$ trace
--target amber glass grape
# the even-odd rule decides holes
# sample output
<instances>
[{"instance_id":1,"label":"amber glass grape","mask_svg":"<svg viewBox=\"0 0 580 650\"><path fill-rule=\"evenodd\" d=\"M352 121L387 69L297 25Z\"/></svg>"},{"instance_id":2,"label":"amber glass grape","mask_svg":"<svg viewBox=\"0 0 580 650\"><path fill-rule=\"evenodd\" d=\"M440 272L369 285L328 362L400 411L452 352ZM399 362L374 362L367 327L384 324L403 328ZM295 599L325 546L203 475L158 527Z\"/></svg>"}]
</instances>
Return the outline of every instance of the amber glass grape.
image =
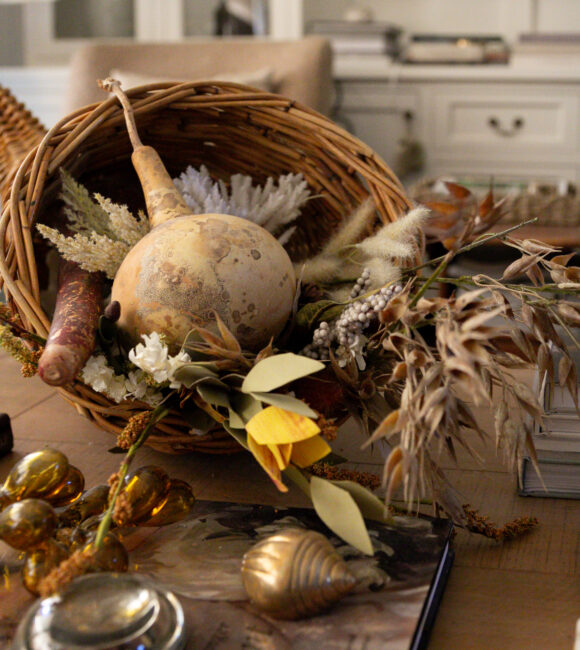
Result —
<instances>
[{"instance_id":1,"label":"amber glass grape","mask_svg":"<svg viewBox=\"0 0 580 650\"><path fill-rule=\"evenodd\" d=\"M63 483L52 492L42 498L50 502L53 507L61 507L71 504L79 498L83 492L85 480L81 471L73 465L69 465L69 470Z\"/></svg>"},{"instance_id":2,"label":"amber glass grape","mask_svg":"<svg viewBox=\"0 0 580 650\"><path fill-rule=\"evenodd\" d=\"M11 502L19 501L26 498L42 498L58 489L65 482L69 469L69 464L65 455L56 450L48 448L28 454L21 459L14 465L0 490L1 500L7 500Z\"/></svg>"},{"instance_id":3,"label":"amber glass grape","mask_svg":"<svg viewBox=\"0 0 580 650\"><path fill-rule=\"evenodd\" d=\"M66 508L59 516L59 525L73 527L78 525L93 515L99 515L106 509L108 502L109 486L105 485L98 485L88 490L77 500Z\"/></svg>"},{"instance_id":4,"label":"amber glass grape","mask_svg":"<svg viewBox=\"0 0 580 650\"><path fill-rule=\"evenodd\" d=\"M177 479L171 479L169 489L165 499L156 506L145 520L137 522L140 526L161 526L170 524L184 519L191 511L195 503L195 498L192 488L187 482Z\"/></svg>"},{"instance_id":5,"label":"amber glass grape","mask_svg":"<svg viewBox=\"0 0 580 650\"><path fill-rule=\"evenodd\" d=\"M170 485L170 479L164 470L156 466L145 466L138 469L127 477L125 487L123 488L122 495L130 507L130 517L129 521L116 521L120 526L128 523L132 524L149 516L150 512L161 502L164 500Z\"/></svg>"},{"instance_id":6,"label":"amber glass grape","mask_svg":"<svg viewBox=\"0 0 580 650\"><path fill-rule=\"evenodd\" d=\"M123 572L127 571L129 564L129 558L127 550L122 543L114 533L109 532L103 539L103 544L92 559L90 571L104 571ZM96 532L91 532L87 535L87 540L83 548L84 552L92 552L94 548L94 541L96 537Z\"/></svg>"},{"instance_id":7,"label":"amber glass grape","mask_svg":"<svg viewBox=\"0 0 580 650\"><path fill-rule=\"evenodd\" d=\"M57 516L50 503L37 499L26 499L7 506L0 514L0 539L14 548L21 550L29 549L52 536L57 526Z\"/></svg>"},{"instance_id":8,"label":"amber glass grape","mask_svg":"<svg viewBox=\"0 0 580 650\"><path fill-rule=\"evenodd\" d=\"M68 552L65 546L53 539L47 539L26 554L22 572L24 586L33 594L38 595L38 586L41 580L47 575L63 561L67 558Z\"/></svg>"}]
</instances>

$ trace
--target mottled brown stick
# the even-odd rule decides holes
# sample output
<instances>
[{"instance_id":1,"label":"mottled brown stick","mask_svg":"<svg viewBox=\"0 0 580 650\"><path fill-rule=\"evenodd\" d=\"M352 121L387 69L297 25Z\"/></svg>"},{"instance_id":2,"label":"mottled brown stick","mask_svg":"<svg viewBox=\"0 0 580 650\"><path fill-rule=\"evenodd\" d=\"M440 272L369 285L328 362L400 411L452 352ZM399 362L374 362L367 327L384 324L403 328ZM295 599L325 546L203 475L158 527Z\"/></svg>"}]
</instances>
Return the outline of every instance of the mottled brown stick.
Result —
<instances>
[{"instance_id":1,"label":"mottled brown stick","mask_svg":"<svg viewBox=\"0 0 580 650\"><path fill-rule=\"evenodd\" d=\"M94 348L99 316L101 311L104 279L102 274L84 271L77 263L61 259L59 270L59 286L53 319L45 348L39 361L38 370L40 376L45 383L55 386L63 386L71 383L89 358Z\"/></svg>"}]
</instances>

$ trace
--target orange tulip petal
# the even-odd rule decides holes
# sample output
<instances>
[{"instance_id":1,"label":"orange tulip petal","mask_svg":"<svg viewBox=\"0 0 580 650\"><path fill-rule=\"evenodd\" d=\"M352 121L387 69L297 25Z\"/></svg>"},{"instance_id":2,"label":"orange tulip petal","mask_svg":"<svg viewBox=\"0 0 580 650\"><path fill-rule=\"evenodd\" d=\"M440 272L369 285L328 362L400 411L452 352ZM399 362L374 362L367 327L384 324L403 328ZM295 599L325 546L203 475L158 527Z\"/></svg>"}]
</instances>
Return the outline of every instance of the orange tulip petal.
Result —
<instances>
[{"instance_id":1,"label":"orange tulip petal","mask_svg":"<svg viewBox=\"0 0 580 650\"><path fill-rule=\"evenodd\" d=\"M319 435L309 439L295 443L292 447L291 462L300 468L305 468L317 462L329 454L332 450L325 440Z\"/></svg>"},{"instance_id":2,"label":"orange tulip petal","mask_svg":"<svg viewBox=\"0 0 580 650\"><path fill-rule=\"evenodd\" d=\"M269 444L288 444L308 439L320 433L320 429L312 419L274 406L269 406L252 417L246 425L246 429L249 435L253 437L256 442L262 445Z\"/></svg>"},{"instance_id":3,"label":"orange tulip petal","mask_svg":"<svg viewBox=\"0 0 580 650\"><path fill-rule=\"evenodd\" d=\"M269 476L279 490L286 493L289 489L281 482L281 472L275 457L267 446L261 445L254 440L249 434L247 440L249 450Z\"/></svg>"},{"instance_id":4,"label":"orange tulip petal","mask_svg":"<svg viewBox=\"0 0 580 650\"><path fill-rule=\"evenodd\" d=\"M289 464L292 452L293 444L277 445L272 445L268 444L270 445L266 445L274 457L277 463L280 470L284 470Z\"/></svg>"}]
</instances>

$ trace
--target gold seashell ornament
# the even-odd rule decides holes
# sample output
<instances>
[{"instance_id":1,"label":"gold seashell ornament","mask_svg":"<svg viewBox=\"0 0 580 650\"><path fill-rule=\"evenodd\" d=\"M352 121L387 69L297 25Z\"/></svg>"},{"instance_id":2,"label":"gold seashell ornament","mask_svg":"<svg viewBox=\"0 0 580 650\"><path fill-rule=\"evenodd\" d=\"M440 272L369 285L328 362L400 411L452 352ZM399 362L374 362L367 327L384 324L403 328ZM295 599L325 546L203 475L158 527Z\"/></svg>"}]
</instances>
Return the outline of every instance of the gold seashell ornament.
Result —
<instances>
[{"instance_id":1,"label":"gold seashell ornament","mask_svg":"<svg viewBox=\"0 0 580 650\"><path fill-rule=\"evenodd\" d=\"M244 555L241 572L243 585L252 603L257 607L273 617L283 619L296 619L311 616L322 612L341 599L353 589L357 582L356 577L328 540L319 532L297 528L288 528L259 542Z\"/></svg>"}]
</instances>

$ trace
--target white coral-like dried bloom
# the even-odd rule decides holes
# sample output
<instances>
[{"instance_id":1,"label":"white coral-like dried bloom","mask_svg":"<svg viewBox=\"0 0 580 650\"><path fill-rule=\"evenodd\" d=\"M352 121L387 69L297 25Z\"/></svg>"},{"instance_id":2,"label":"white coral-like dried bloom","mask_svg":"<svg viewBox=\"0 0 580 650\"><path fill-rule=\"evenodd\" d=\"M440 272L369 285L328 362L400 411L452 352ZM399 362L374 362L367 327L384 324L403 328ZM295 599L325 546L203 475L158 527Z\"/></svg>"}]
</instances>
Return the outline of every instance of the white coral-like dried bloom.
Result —
<instances>
[{"instance_id":1,"label":"white coral-like dried bloom","mask_svg":"<svg viewBox=\"0 0 580 650\"><path fill-rule=\"evenodd\" d=\"M302 174L289 174L280 176L276 183L272 177L268 178L264 186L253 186L251 176L237 174L231 175L229 191L225 182L221 180L214 183L206 167L202 165L199 170L189 167L173 182L183 196L185 201L194 214L213 213L229 214L250 220L287 241L291 234L284 227L298 217L300 210L310 196L307 184Z\"/></svg>"}]
</instances>

